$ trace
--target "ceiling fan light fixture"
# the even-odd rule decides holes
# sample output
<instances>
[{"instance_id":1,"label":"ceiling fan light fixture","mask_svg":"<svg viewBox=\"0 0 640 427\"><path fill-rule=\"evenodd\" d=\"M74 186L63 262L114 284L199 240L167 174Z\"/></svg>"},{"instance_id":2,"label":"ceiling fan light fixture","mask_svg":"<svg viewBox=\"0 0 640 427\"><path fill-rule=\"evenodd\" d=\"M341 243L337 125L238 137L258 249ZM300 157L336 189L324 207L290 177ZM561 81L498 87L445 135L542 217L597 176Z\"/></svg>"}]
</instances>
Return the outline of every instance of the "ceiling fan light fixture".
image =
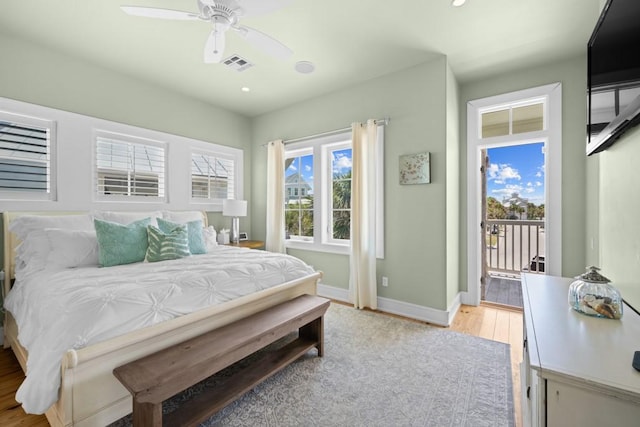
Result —
<instances>
[{"instance_id":1,"label":"ceiling fan light fixture","mask_svg":"<svg viewBox=\"0 0 640 427\"><path fill-rule=\"evenodd\" d=\"M465 4L466 0L452 0L452 6L457 7L459 7Z\"/></svg>"},{"instance_id":2,"label":"ceiling fan light fixture","mask_svg":"<svg viewBox=\"0 0 640 427\"><path fill-rule=\"evenodd\" d=\"M315 65L312 63L308 61L297 61L294 67L297 72L303 74L309 74L315 71Z\"/></svg>"}]
</instances>

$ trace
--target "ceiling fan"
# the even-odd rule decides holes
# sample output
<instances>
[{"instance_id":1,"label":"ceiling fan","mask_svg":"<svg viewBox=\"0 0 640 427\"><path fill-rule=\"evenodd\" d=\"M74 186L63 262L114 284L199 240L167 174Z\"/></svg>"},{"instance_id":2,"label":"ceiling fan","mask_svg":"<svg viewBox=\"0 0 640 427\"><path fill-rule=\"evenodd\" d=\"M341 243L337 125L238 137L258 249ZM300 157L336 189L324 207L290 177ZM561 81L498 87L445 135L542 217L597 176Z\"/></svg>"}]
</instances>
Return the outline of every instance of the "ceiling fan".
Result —
<instances>
[{"instance_id":1,"label":"ceiling fan","mask_svg":"<svg viewBox=\"0 0 640 427\"><path fill-rule=\"evenodd\" d=\"M220 63L225 47L225 35L228 29L232 29L253 46L274 57L284 60L288 59L293 53L289 48L275 39L253 28L238 24L241 18L259 15L272 12L285 6L293 0L197 0L199 12L195 13L168 9L133 6L121 6L122 11L130 15L171 20L189 20L210 22L213 27L205 44L204 53L204 63Z\"/></svg>"}]
</instances>

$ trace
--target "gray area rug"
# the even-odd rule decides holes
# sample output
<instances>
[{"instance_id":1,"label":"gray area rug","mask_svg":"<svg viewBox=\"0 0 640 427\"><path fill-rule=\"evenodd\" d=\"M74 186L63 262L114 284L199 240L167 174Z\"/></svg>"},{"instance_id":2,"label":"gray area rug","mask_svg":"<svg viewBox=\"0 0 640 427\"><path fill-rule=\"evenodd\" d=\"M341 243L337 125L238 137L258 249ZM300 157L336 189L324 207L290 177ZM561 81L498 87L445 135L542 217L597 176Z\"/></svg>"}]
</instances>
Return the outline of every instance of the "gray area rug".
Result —
<instances>
[{"instance_id":1,"label":"gray area rug","mask_svg":"<svg viewBox=\"0 0 640 427\"><path fill-rule=\"evenodd\" d=\"M252 390L205 422L204 426L485 426L514 426L514 413L509 345L422 324L332 303L325 317L325 357L319 358L314 350ZM165 402L162 409L166 413L179 409L180 404L210 385L216 384L237 367L231 367ZM129 415L112 425L119 427L132 425Z\"/></svg>"}]
</instances>

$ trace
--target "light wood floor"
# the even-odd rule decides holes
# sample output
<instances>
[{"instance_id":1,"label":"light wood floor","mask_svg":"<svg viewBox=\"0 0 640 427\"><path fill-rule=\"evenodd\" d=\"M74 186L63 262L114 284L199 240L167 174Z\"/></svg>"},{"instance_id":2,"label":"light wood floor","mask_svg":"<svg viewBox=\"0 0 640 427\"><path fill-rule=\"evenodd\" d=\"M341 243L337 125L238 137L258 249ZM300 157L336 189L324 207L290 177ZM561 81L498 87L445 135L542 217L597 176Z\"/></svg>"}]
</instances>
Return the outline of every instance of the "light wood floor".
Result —
<instances>
[{"instance_id":1,"label":"light wood floor","mask_svg":"<svg viewBox=\"0 0 640 427\"><path fill-rule=\"evenodd\" d=\"M450 329L462 333L511 344L511 359L516 417L516 426L522 426L521 419L519 364L522 359L522 345L523 321L521 312L486 306L472 307L462 305ZM45 416L26 415L14 398L16 390L24 378L23 373L11 350L0 350L0 426L8 427L19 426L48 426Z\"/></svg>"}]
</instances>

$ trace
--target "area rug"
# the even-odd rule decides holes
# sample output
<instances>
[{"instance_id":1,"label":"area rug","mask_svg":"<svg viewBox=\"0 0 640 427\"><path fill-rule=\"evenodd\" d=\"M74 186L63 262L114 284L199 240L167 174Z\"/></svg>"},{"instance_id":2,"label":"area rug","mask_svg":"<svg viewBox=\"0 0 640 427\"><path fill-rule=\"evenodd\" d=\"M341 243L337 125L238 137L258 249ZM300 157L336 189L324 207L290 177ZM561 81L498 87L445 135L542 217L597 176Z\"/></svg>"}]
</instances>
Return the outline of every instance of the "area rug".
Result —
<instances>
[{"instance_id":1,"label":"area rug","mask_svg":"<svg viewBox=\"0 0 640 427\"><path fill-rule=\"evenodd\" d=\"M333 303L325 316L325 357L319 358L314 350L252 390L205 422L204 426L483 426L514 426L514 413L509 345L385 315ZM163 412L179 411L181 403L221 380L237 367L232 367L165 402ZM112 425L122 427L132 425L129 415Z\"/></svg>"}]
</instances>

